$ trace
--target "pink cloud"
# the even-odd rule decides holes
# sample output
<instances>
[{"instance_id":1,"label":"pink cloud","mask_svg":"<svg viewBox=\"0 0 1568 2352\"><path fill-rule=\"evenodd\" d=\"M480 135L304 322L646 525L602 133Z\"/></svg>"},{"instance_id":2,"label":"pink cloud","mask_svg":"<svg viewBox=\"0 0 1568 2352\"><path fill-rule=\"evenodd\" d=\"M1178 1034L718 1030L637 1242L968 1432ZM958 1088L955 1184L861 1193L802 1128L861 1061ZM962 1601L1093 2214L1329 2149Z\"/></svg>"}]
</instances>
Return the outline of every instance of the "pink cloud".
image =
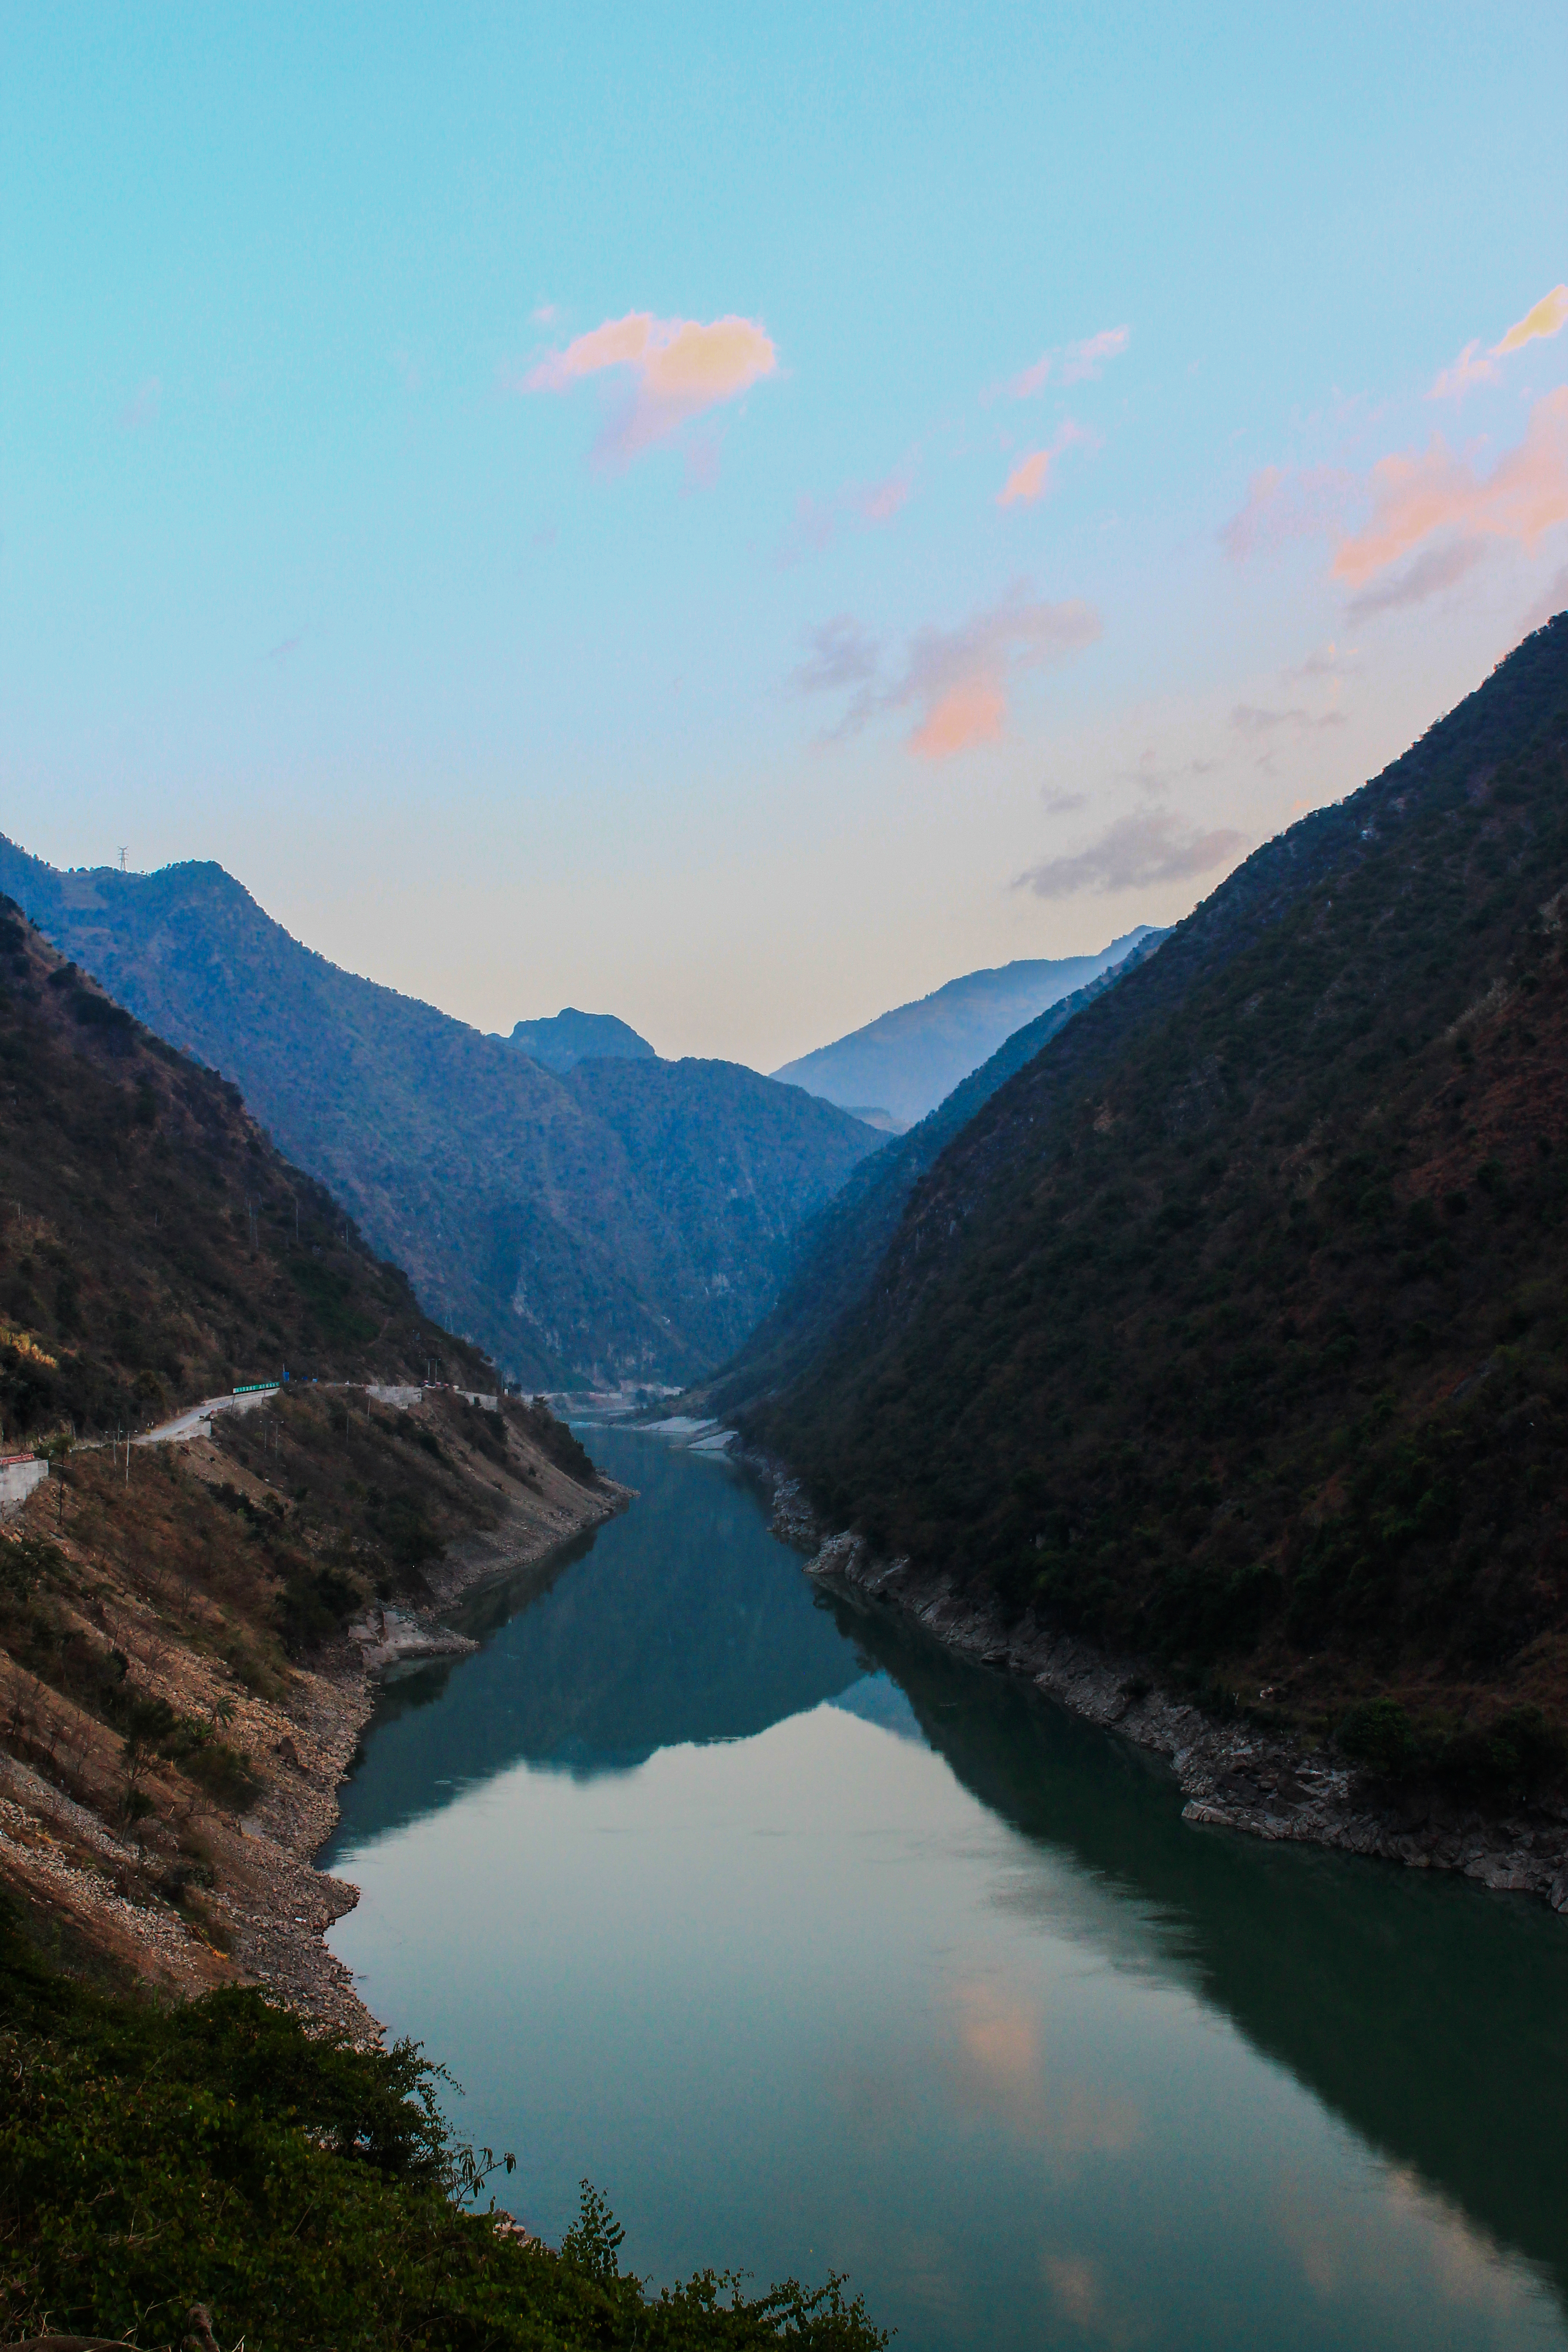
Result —
<instances>
[{"instance_id":1,"label":"pink cloud","mask_svg":"<svg viewBox=\"0 0 1568 2352\"><path fill-rule=\"evenodd\" d=\"M1018 676L1067 658L1097 640L1103 631L1099 614L1080 599L1051 604L1033 597L1027 581L1019 580L1003 599L950 630L927 625L910 639L900 673L883 682L881 649L849 616L841 616L815 634L810 658L795 674L798 690L810 692L853 687L855 691L828 740L852 734L883 712L911 710L918 714L906 746L916 756L941 761L1000 737L1006 724L1009 684Z\"/></svg>"},{"instance_id":2,"label":"pink cloud","mask_svg":"<svg viewBox=\"0 0 1568 2352\"><path fill-rule=\"evenodd\" d=\"M1131 341L1131 329L1125 325L1104 331L1061 349L1051 349L1020 373L980 395L984 405L1000 396L1019 401L1037 395L1055 376L1065 384L1097 378L1105 362L1124 352Z\"/></svg>"},{"instance_id":3,"label":"pink cloud","mask_svg":"<svg viewBox=\"0 0 1568 2352\"><path fill-rule=\"evenodd\" d=\"M1437 434L1422 456L1392 455L1374 465L1371 477L1372 517L1363 530L1342 541L1332 566L1333 576L1357 588L1441 531L1452 530L1468 538L1500 538L1532 546L1543 532L1568 519L1568 384L1535 402L1522 442L1501 457L1488 478L1480 479L1467 459L1451 451Z\"/></svg>"},{"instance_id":4,"label":"pink cloud","mask_svg":"<svg viewBox=\"0 0 1568 2352\"><path fill-rule=\"evenodd\" d=\"M1058 354L1047 352L1040 359L998 389L1006 396L1016 400L1030 398L1041 392L1051 376ZM984 396L988 399L997 396L994 391Z\"/></svg>"},{"instance_id":5,"label":"pink cloud","mask_svg":"<svg viewBox=\"0 0 1568 2352\"><path fill-rule=\"evenodd\" d=\"M1064 422L1050 445L1028 454L1014 467L994 503L1000 508L1035 503L1050 486L1050 477L1055 461L1067 447L1089 437L1069 419Z\"/></svg>"},{"instance_id":6,"label":"pink cloud","mask_svg":"<svg viewBox=\"0 0 1568 2352\"><path fill-rule=\"evenodd\" d=\"M1000 739L1006 713L1006 699L999 684L978 676L951 688L933 706L924 719L908 739L908 748L917 755L934 760L944 759L978 744Z\"/></svg>"},{"instance_id":7,"label":"pink cloud","mask_svg":"<svg viewBox=\"0 0 1568 2352\"><path fill-rule=\"evenodd\" d=\"M1010 473L1002 491L997 494L995 504L1004 508L1018 503L1032 503L1037 500L1047 488L1054 454L1050 448L1041 448L1026 456Z\"/></svg>"},{"instance_id":8,"label":"pink cloud","mask_svg":"<svg viewBox=\"0 0 1568 2352\"><path fill-rule=\"evenodd\" d=\"M1103 629L1098 614L1080 599L1051 604L1032 598L1026 581L1018 581L998 604L983 610L952 631L925 627L911 641L904 674L884 698L890 709L918 705L924 715L908 740L908 749L921 756L940 760L1000 736L1006 713L1005 686L1012 677L1063 659L1097 640Z\"/></svg>"},{"instance_id":9,"label":"pink cloud","mask_svg":"<svg viewBox=\"0 0 1568 2352\"><path fill-rule=\"evenodd\" d=\"M1123 326L1104 331L1068 348L1062 370L1062 382L1068 383L1097 378L1105 361L1121 355L1128 347L1131 337L1130 328Z\"/></svg>"},{"instance_id":10,"label":"pink cloud","mask_svg":"<svg viewBox=\"0 0 1568 2352\"><path fill-rule=\"evenodd\" d=\"M1568 323L1568 283L1560 283L1509 330L1492 352L1493 358L1506 356L1535 339L1552 337Z\"/></svg>"},{"instance_id":11,"label":"pink cloud","mask_svg":"<svg viewBox=\"0 0 1568 2352\"><path fill-rule=\"evenodd\" d=\"M147 429L158 421L161 410L162 386L158 376L150 376L142 383L133 396L120 411L118 421L122 431L135 431Z\"/></svg>"},{"instance_id":12,"label":"pink cloud","mask_svg":"<svg viewBox=\"0 0 1568 2352\"><path fill-rule=\"evenodd\" d=\"M525 392L566 392L584 378L624 369L633 380L630 401L605 425L595 446L595 457L604 464L622 467L646 448L669 437L688 420L742 394L777 369L776 347L759 323L733 315L710 322L657 319L648 313L632 313L595 329L535 365L516 387Z\"/></svg>"},{"instance_id":13,"label":"pink cloud","mask_svg":"<svg viewBox=\"0 0 1568 2352\"><path fill-rule=\"evenodd\" d=\"M1490 357L1479 355L1480 349L1479 338L1466 345L1451 366L1441 371L1426 396L1429 401L1447 398L1461 399L1468 391L1481 383L1500 382L1500 373Z\"/></svg>"}]
</instances>

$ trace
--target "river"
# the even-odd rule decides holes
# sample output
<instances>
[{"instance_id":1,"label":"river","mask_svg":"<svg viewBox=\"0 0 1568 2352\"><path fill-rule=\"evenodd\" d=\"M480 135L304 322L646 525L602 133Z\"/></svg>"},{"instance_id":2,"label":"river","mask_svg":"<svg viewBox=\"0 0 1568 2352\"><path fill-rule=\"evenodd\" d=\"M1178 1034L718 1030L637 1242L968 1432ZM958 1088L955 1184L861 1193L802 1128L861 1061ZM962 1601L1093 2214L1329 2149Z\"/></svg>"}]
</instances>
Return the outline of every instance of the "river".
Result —
<instances>
[{"instance_id":1,"label":"river","mask_svg":"<svg viewBox=\"0 0 1568 2352\"><path fill-rule=\"evenodd\" d=\"M602 1466L639 1491L630 1510L515 1584L487 1591L454 1621L483 1642L476 1655L413 1671L384 1691L323 1862L363 1891L331 1938L374 2013L451 2068L462 2135L518 2155L501 2199L552 2241L574 2218L581 2177L605 2190L626 2232L622 2263L660 2282L713 2262L768 2279L845 2272L902 2352L993 2352L1096 2345L1197 2352L1568 2346L1568 1922L1467 1885L1185 1825L1168 1769L1017 1686L815 1591L735 1468L614 1427L581 1432Z\"/></svg>"}]
</instances>

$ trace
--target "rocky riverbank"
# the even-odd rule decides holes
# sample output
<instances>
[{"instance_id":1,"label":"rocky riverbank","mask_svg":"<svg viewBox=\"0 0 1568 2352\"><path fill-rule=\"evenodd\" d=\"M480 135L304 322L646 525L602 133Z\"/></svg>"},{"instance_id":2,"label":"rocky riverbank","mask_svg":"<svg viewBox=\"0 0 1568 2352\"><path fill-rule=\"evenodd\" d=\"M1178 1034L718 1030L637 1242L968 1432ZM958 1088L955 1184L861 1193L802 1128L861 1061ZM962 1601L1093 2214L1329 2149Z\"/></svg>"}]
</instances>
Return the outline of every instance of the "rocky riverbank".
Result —
<instances>
[{"instance_id":1,"label":"rocky riverbank","mask_svg":"<svg viewBox=\"0 0 1568 2352\"><path fill-rule=\"evenodd\" d=\"M1184 1797L1186 1821L1233 1829L1272 1841L1310 1843L1415 1868L1454 1871L1495 1889L1531 1895L1568 1914L1568 1809L1523 1808L1502 1814L1460 1804L1430 1789L1394 1796L1328 1749L1270 1735L1248 1725L1223 1723L1159 1685L1139 1659L1113 1656L1026 1618L1009 1626L991 1602L961 1594L941 1575L921 1574L906 1560L879 1561L854 1534L823 1535L796 1481L774 1461L750 1450L743 1457L773 1491L774 1531L810 1553L805 1571L860 1607L896 1609L947 1647L994 1670L1020 1675L1071 1711L1171 1759Z\"/></svg>"}]
</instances>

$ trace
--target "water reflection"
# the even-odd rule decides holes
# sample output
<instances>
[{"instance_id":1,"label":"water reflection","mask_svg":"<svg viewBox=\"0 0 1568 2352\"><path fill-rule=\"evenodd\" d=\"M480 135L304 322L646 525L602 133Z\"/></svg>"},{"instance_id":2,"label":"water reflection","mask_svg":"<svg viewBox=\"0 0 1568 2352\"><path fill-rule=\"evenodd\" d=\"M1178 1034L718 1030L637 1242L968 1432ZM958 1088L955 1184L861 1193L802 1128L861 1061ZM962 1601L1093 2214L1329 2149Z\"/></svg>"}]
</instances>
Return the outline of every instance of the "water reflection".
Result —
<instances>
[{"instance_id":1,"label":"water reflection","mask_svg":"<svg viewBox=\"0 0 1568 2352\"><path fill-rule=\"evenodd\" d=\"M737 1476L623 1433L595 1433L595 1451L642 1499L541 1579L485 1596L467 1620L487 1648L388 1692L332 1849L366 1899L333 1936L380 2016L427 2040L469 2084L465 2130L522 2155L522 2210L553 2235L584 2170L611 2189L638 2267L666 2277L719 2252L763 2273L848 2268L903 2349L1102 2341L1196 2347L1563 2343L1560 2309L1535 2280L1568 2284L1568 2236L1559 2189L1567 2155L1568 1936L1545 1912L1463 1885L1186 1827L1166 1768L882 1618L816 1595Z\"/></svg>"},{"instance_id":2,"label":"water reflection","mask_svg":"<svg viewBox=\"0 0 1568 2352\"><path fill-rule=\"evenodd\" d=\"M1137 1964L1140 1946L1182 1971L1266 2053L1282 2063L1369 2140L1452 2197L1487 2228L1547 2266L1568 2293L1568 1931L1542 1907L1458 1882L1184 1824L1165 1768L1004 1678L955 1660L890 1617L837 1605L841 1631L887 1668L932 1744L982 1803L1031 1838L1071 1855L1097 1882L1132 1895L1142 1935L1129 1942L1125 1912L1113 1914L1123 1963ZM1025 1883L1003 1898L1026 1910L1038 1902L1058 1934L1064 1925L1058 1897ZM1101 1915L1081 1924L1102 1942L1110 1922Z\"/></svg>"},{"instance_id":3,"label":"water reflection","mask_svg":"<svg viewBox=\"0 0 1568 2352\"><path fill-rule=\"evenodd\" d=\"M525 1761L586 1776L632 1769L662 1747L742 1738L847 1690L866 1674L866 1663L826 1610L816 1607L795 1557L768 1535L755 1494L723 1461L692 1461L644 1441L624 1473L638 1488L634 1517L624 1517L560 1549L542 1569L531 1569L471 1598L447 1621L484 1645L477 1656L421 1665L386 1685L367 1738L370 1760L346 1789L342 1821L327 1857L449 1803L453 1792Z\"/></svg>"}]
</instances>

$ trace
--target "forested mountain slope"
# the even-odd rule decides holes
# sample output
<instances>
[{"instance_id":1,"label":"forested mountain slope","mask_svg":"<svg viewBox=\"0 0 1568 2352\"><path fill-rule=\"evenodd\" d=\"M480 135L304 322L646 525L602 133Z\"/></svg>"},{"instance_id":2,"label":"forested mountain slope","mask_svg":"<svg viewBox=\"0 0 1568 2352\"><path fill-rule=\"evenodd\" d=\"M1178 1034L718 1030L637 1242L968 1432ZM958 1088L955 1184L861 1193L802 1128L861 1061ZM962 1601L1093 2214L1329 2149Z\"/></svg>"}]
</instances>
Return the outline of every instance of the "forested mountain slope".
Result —
<instances>
[{"instance_id":1,"label":"forested mountain slope","mask_svg":"<svg viewBox=\"0 0 1568 2352\"><path fill-rule=\"evenodd\" d=\"M736 1354L692 1399L710 1412L731 1415L789 1386L826 1341L833 1327L864 1295L897 1229L905 1205L918 1181L998 1088L1042 1049L1071 1018L1152 952L1168 934L1144 928L1124 958L1023 1026L918 1125L860 1165L839 1193L802 1228L794 1246L792 1267L777 1303Z\"/></svg>"},{"instance_id":2,"label":"forested mountain slope","mask_svg":"<svg viewBox=\"0 0 1568 2352\"><path fill-rule=\"evenodd\" d=\"M1064 998L1081 990L1136 945L1148 927L1141 926L1096 954L1061 959L1027 959L957 977L922 998L894 1008L857 1031L812 1052L773 1073L774 1076L848 1108L862 1106L883 1108L902 1129L933 1111L1011 1035Z\"/></svg>"},{"instance_id":3,"label":"forested mountain slope","mask_svg":"<svg viewBox=\"0 0 1568 2352\"><path fill-rule=\"evenodd\" d=\"M746 1424L800 1468L826 1517L1005 1601L1233 1688L1265 1688L1291 1719L1380 1694L1400 1701L1366 1718L1392 1764L1436 1744L1456 1755L1504 1700L1568 1721L1568 614L1530 637L1488 681L1377 780L1260 849L1137 971L1079 1015L982 1109L917 1188L871 1290L788 1394Z\"/></svg>"},{"instance_id":4,"label":"forested mountain slope","mask_svg":"<svg viewBox=\"0 0 1568 2352\"><path fill-rule=\"evenodd\" d=\"M590 1060L559 1073L427 1006L340 970L297 942L217 866L187 863L145 877L106 870L60 873L0 841L0 880L53 940L153 1029L235 1078L281 1148L350 1207L375 1249L405 1268L428 1310L487 1347L504 1373L536 1387L589 1379L689 1380L721 1361L773 1302L795 1225L832 1194L880 1138L834 1107L729 1064Z\"/></svg>"},{"instance_id":5,"label":"forested mountain slope","mask_svg":"<svg viewBox=\"0 0 1568 2352\"><path fill-rule=\"evenodd\" d=\"M444 1356L446 1378L460 1385L492 1387L492 1369L423 1316L404 1275L375 1261L327 1192L284 1160L246 1110L237 1088L151 1034L47 944L9 899L0 905L0 1418L11 1442L71 1421L81 1430L156 1419L168 1406L239 1383L290 1376L420 1381L433 1355Z\"/></svg>"}]
</instances>

